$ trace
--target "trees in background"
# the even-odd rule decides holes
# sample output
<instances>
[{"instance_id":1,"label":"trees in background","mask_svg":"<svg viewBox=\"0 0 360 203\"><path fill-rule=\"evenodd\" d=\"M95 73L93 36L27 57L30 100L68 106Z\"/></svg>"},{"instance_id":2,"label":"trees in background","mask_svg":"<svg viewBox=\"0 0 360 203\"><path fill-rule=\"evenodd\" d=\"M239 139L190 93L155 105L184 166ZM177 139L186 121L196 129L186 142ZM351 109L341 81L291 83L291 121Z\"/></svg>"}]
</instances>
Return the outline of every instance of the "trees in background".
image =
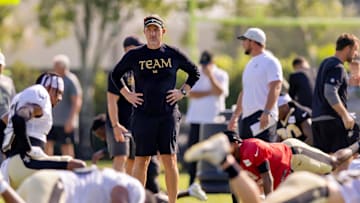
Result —
<instances>
[{"instance_id":1,"label":"trees in background","mask_svg":"<svg viewBox=\"0 0 360 203\"><path fill-rule=\"evenodd\" d=\"M303 55L311 60L314 67L324 57L331 53L336 36L341 32L348 31L356 33L357 29L351 26L344 26L340 27L322 24L309 26L300 24L293 24L289 25L287 21L278 20L276 26L263 23L270 17L282 19L286 17L294 18L315 17L349 17L358 15L359 0L321 0L317 1L307 0L300 1L296 0L275 0L254 2L253 0L183 0L179 1L157 0L58 0L40 0L37 11L39 23L46 37L46 42L50 45L70 35L75 36L81 63L79 75L84 92L84 103L81 115L81 126L83 130L82 136L87 136L89 125L95 109L100 112L105 104L105 96L103 92L106 86L106 74L99 68L105 54L115 51L114 46L121 44L120 34L127 31L122 29L138 12L166 14L170 12L182 12L189 20L194 19L195 23L190 21L183 41L189 47L194 47L198 49L196 42L205 34L196 29L197 23L206 21L207 14L215 8L225 10L224 15L219 16L217 20L207 19L208 22L220 25L218 30L214 30L217 34L217 45L213 49L217 56L216 60L218 64L229 72L230 78L230 95L227 102L228 107L236 101L237 94L241 86L241 77L242 71L248 59L242 52L240 43L235 37L251 25L263 27L266 31L269 39L268 48L280 58L286 74L291 71L291 59L297 54ZM0 36L0 49L11 42L19 42L23 29L9 17L13 8L0 6L0 29L4 30ZM16 83L23 83L25 65L19 65L20 69L12 71ZM236 21L235 17L243 18L247 20L245 24L238 23L244 21ZM182 104L182 109L185 113L186 104ZM85 146L89 146L88 140L84 139ZM190 8L194 9L190 16L188 12ZM139 24L139 32L143 26Z\"/></svg>"},{"instance_id":2,"label":"trees in background","mask_svg":"<svg viewBox=\"0 0 360 203\"><path fill-rule=\"evenodd\" d=\"M170 11L171 4L166 3L162 0L140 0L136 1L130 0L64 0L60 1L56 0L40 0L38 11L38 19L41 26L46 31L47 41L51 43L63 38L74 32L79 51L81 64L79 77L83 90L83 105L80 117L80 125L83 130L81 140L81 146L86 148L90 146L89 140L87 138L87 133L94 115L94 90L95 78L103 57L111 51L114 44L119 40L119 36L122 31L122 27L130 20L138 10L155 11L164 13ZM83 156L88 156L91 154L87 154Z\"/></svg>"}]
</instances>

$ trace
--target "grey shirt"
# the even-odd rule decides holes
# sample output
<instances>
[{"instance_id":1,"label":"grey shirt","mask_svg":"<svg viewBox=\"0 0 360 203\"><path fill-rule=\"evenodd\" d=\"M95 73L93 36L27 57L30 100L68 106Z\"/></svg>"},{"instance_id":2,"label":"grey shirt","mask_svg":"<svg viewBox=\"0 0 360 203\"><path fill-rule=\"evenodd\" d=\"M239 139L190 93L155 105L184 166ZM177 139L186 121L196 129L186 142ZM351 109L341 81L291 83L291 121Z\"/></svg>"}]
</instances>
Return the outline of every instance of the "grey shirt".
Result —
<instances>
[{"instance_id":1,"label":"grey shirt","mask_svg":"<svg viewBox=\"0 0 360 203\"><path fill-rule=\"evenodd\" d=\"M82 89L80 85L80 83L76 75L70 72L69 72L63 77L64 83L64 93L62 99L62 101L57 104L53 109L53 125L56 126L64 126L70 115L71 110L72 106L72 102L71 97L74 96L82 96ZM79 125L78 116L75 118L74 125L76 128Z\"/></svg>"},{"instance_id":2,"label":"grey shirt","mask_svg":"<svg viewBox=\"0 0 360 203\"><path fill-rule=\"evenodd\" d=\"M0 74L0 117L1 117L6 113L9 111L10 104L12 99L15 95L16 94L15 87L13 81L10 77Z\"/></svg>"}]
</instances>

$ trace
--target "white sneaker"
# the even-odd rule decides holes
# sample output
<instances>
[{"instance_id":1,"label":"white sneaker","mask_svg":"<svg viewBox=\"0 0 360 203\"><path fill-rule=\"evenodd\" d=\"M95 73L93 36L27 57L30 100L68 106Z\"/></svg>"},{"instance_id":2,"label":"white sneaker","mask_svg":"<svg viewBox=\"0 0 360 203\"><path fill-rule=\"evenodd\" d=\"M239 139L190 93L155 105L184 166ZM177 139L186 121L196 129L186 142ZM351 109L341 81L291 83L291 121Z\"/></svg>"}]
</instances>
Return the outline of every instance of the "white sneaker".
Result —
<instances>
[{"instance_id":1,"label":"white sneaker","mask_svg":"<svg viewBox=\"0 0 360 203\"><path fill-rule=\"evenodd\" d=\"M188 162L196 161L200 160L204 160L212 164L217 166L221 164L227 154L230 153L230 144L228 140L227 136L222 133L218 133L218 134L212 136L208 139L194 145L184 153L184 160Z\"/></svg>"},{"instance_id":2,"label":"white sneaker","mask_svg":"<svg viewBox=\"0 0 360 203\"><path fill-rule=\"evenodd\" d=\"M194 197L202 201L206 201L208 198L205 192L206 191L203 191L200 185L196 183L193 183L188 189L189 194Z\"/></svg>"}]
</instances>

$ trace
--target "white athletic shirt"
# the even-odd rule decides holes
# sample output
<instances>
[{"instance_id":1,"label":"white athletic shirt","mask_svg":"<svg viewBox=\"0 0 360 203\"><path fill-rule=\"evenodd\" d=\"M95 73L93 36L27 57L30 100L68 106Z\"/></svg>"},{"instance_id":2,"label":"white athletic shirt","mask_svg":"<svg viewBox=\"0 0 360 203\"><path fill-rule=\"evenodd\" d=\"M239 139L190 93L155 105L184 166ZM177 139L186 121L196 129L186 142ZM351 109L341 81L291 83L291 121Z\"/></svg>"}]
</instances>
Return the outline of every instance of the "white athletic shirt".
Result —
<instances>
[{"instance_id":1,"label":"white athletic shirt","mask_svg":"<svg viewBox=\"0 0 360 203\"><path fill-rule=\"evenodd\" d=\"M269 91L269 83L273 81L282 81L283 79L282 67L278 59L273 56L272 54L266 51L261 54L251 58L251 59L246 66L242 76L243 91L242 104L242 119L249 116L257 111L264 110L267 99ZM278 108L276 103L271 110L271 114L277 121L278 115Z\"/></svg>"},{"instance_id":2,"label":"white athletic shirt","mask_svg":"<svg viewBox=\"0 0 360 203\"><path fill-rule=\"evenodd\" d=\"M333 177L329 176L327 176L328 180L333 181L335 181L339 186L340 191L344 199L345 203L359 203L360 201L360 170L347 170L340 172L340 173L336 179L339 181L336 181Z\"/></svg>"},{"instance_id":3,"label":"white athletic shirt","mask_svg":"<svg viewBox=\"0 0 360 203\"><path fill-rule=\"evenodd\" d=\"M203 124L204 123L212 123L216 122L216 116L221 112L225 110L225 99L229 93L229 77L227 73L223 70L219 69L215 64L212 70L213 74L216 79L220 84L220 85L223 90L223 94L219 96L213 95L208 96L199 98L191 98L190 101L189 106L186 117L186 122L191 123ZM207 91L211 90L212 86L209 78L201 71L200 77L199 79L192 88L191 91Z\"/></svg>"},{"instance_id":4,"label":"white athletic shirt","mask_svg":"<svg viewBox=\"0 0 360 203\"><path fill-rule=\"evenodd\" d=\"M83 172L59 171L59 174L63 183L66 196L66 203L111 203L111 192L113 187L119 185L124 187L128 190L129 203L143 203L145 200L145 192L144 188L140 182L136 179L124 173L116 172L115 170L108 168L102 170L92 169L88 172Z\"/></svg>"},{"instance_id":5,"label":"white athletic shirt","mask_svg":"<svg viewBox=\"0 0 360 203\"><path fill-rule=\"evenodd\" d=\"M52 120L53 122L52 113L52 107L50 97L48 91L41 85L34 85L25 89L14 97L11 103L8 119L8 125L4 131L5 135L4 141L2 147L4 149L11 143L11 139L13 135L13 125L11 119L15 112L19 109L26 104L36 104L40 106L43 112L42 116L37 118L33 118L26 122L26 127L27 135L34 138L38 139L46 143L47 140L46 137L52 126Z\"/></svg>"}]
</instances>

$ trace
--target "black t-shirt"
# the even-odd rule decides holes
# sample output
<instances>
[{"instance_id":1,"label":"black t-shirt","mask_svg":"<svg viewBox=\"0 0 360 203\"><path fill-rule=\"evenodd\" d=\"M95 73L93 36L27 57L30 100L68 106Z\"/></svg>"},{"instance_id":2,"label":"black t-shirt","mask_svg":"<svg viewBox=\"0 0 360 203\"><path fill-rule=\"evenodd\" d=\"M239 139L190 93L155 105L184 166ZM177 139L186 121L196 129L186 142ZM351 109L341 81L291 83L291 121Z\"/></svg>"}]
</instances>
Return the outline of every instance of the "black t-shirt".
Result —
<instances>
[{"instance_id":1,"label":"black t-shirt","mask_svg":"<svg viewBox=\"0 0 360 203\"><path fill-rule=\"evenodd\" d=\"M125 127L125 128L129 129L131 120L130 120L132 112L132 106L121 94L118 89L111 80L111 73L109 73L108 78L108 89L107 91L116 95L120 97L119 98L117 102L118 110L118 115L119 123ZM134 79L132 71L127 71L129 72L126 72L122 78L122 79L124 83L129 89L129 90L133 90L134 86ZM107 121L110 121L109 115L107 109Z\"/></svg>"},{"instance_id":2,"label":"black t-shirt","mask_svg":"<svg viewBox=\"0 0 360 203\"><path fill-rule=\"evenodd\" d=\"M291 97L302 105L311 108L312 103L312 99L315 82L315 74L313 70L311 69L304 69L304 70L290 74L289 81L289 94Z\"/></svg>"},{"instance_id":3,"label":"black t-shirt","mask_svg":"<svg viewBox=\"0 0 360 203\"><path fill-rule=\"evenodd\" d=\"M346 107L348 77L343 65L342 61L335 57L330 57L321 62L316 81L313 98L312 109L312 118L314 118L325 115L328 115L339 118L339 116L331 106L326 99L324 95L324 88L325 84L336 86L338 89L337 93L343 105Z\"/></svg>"},{"instance_id":4,"label":"black t-shirt","mask_svg":"<svg viewBox=\"0 0 360 203\"><path fill-rule=\"evenodd\" d=\"M300 140L305 141L307 137L305 136L301 127L301 123L302 123L308 119L311 118L311 109L301 105L298 103L294 101L293 101L288 102L288 103L290 110L288 114L285 118L285 120L279 120L277 126L277 133L281 138L283 140L289 138L296 138Z\"/></svg>"},{"instance_id":5,"label":"black t-shirt","mask_svg":"<svg viewBox=\"0 0 360 203\"><path fill-rule=\"evenodd\" d=\"M158 49L150 49L145 45L141 46L126 53L111 73L112 80L119 91L123 86L120 81L120 78L128 71L132 70L135 78L135 92L139 93L143 93L143 104L134 109L135 112L140 111L144 112L148 114L159 115L171 113L173 112L175 105L171 105L165 101L169 90L175 89L177 72L180 68L188 74L187 82L185 83L192 87L199 78L200 75L198 69L195 64L190 61L186 56L177 49L164 44Z\"/></svg>"}]
</instances>

